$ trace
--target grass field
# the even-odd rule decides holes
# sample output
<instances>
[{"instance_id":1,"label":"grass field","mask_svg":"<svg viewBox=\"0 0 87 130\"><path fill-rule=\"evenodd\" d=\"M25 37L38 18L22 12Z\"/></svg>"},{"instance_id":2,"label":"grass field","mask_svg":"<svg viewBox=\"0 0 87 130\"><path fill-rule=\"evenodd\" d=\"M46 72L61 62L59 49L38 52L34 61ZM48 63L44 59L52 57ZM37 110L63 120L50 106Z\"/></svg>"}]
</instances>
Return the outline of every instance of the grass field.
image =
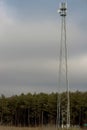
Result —
<instances>
[{"instance_id":1,"label":"grass field","mask_svg":"<svg viewBox=\"0 0 87 130\"><path fill-rule=\"evenodd\" d=\"M53 127L42 127L44 128L40 127L32 128L28 127L30 128L26 127L12 127L0 126L0 130L59 130L57 128ZM70 128L72 129L68 129L71 130L83 130L79 128ZM65 129L59 129L62 130L67 130Z\"/></svg>"}]
</instances>

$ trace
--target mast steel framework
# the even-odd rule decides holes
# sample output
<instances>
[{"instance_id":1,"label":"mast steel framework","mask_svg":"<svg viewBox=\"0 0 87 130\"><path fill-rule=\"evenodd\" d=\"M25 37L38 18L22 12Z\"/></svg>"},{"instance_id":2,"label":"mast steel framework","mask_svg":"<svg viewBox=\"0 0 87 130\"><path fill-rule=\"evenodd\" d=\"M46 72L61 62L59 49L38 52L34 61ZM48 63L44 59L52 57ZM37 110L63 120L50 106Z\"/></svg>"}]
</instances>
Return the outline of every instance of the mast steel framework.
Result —
<instances>
[{"instance_id":1,"label":"mast steel framework","mask_svg":"<svg viewBox=\"0 0 87 130\"><path fill-rule=\"evenodd\" d=\"M63 125L66 125L67 129L70 127L70 105L69 90L68 76L68 72L67 57L67 50L66 35L66 22L67 8L67 4L66 2L62 2L60 5L60 7L58 11L61 17L61 34L60 49L59 68L59 92L57 100L57 127L60 128L58 127L63 127ZM63 97L66 99L60 99L62 98L61 95L61 91L64 91L62 90L63 88L61 87L64 87L66 93L66 97ZM66 104L61 103L64 102L61 100L66 100Z\"/></svg>"}]
</instances>

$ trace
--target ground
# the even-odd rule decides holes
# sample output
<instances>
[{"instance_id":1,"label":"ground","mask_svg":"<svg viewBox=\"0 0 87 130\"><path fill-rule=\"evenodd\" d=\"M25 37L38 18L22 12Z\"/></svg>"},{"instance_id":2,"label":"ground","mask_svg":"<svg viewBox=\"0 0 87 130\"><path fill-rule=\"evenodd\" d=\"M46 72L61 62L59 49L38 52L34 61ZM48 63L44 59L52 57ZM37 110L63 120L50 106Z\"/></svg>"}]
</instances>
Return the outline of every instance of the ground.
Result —
<instances>
[{"instance_id":1,"label":"ground","mask_svg":"<svg viewBox=\"0 0 87 130\"><path fill-rule=\"evenodd\" d=\"M42 127L30 128L30 127L29 128L28 127L6 127L6 126L0 126L0 130L58 130L57 128L54 127L44 127L42 128ZM80 129L80 128L72 128L68 130L84 130L84 129ZM66 129L60 129L60 130L66 130ZM86 129L85 130L86 130Z\"/></svg>"}]
</instances>

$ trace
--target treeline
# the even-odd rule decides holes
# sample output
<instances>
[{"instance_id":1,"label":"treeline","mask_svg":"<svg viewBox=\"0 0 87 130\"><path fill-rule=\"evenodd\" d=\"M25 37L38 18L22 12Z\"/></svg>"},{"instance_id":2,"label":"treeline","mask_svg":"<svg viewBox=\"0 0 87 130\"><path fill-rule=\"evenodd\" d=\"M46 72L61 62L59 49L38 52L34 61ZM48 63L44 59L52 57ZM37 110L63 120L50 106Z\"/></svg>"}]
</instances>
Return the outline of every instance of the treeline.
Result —
<instances>
[{"instance_id":1,"label":"treeline","mask_svg":"<svg viewBox=\"0 0 87 130\"><path fill-rule=\"evenodd\" d=\"M23 126L38 126L52 124L52 125L56 125L57 113L57 100L58 94L56 93L47 94L45 93L33 94L29 93L27 94L22 94L18 96L17 95L10 97L5 97L3 94L0 98L0 124L2 125L6 125ZM81 125L85 123L87 123L87 92L82 92L76 91L78 92L70 92L70 121L72 125ZM62 101L61 106L65 104L66 104L67 100L66 99L66 93L62 93L61 95L61 99ZM61 111L61 121L62 119L62 108Z\"/></svg>"}]
</instances>

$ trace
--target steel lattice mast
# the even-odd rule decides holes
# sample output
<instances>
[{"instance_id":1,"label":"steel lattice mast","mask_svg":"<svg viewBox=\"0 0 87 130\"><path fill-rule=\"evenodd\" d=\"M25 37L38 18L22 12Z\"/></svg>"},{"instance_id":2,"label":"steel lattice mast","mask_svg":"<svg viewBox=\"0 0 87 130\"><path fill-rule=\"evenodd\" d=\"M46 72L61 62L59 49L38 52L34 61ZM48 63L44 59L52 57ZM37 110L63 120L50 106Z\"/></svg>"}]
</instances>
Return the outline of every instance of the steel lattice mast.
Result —
<instances>
[{"instance_id":1,"label":"steel lattice mast","mask_svg":"<svg viewBox=\"0 0 87 130\"><path fill-rule=\"evenodd\" d=\"M64 121L65 119L66 121L67 130L70 126L70 104L69 93L69 89L68 76L68 72L67 57L67 50L66 35L66 22L67 8L67 4L66 2L62 2L58 11L61 17L61 38L60 47L60 51L59 66L59 90L60 88L57 101L57 123L58 127L62 126ZM64 105L60 102L62 102L61 100L61 96L60 91L63 84L63 76L62 76L65 71L65 76L64 74L65 78L64 86L66 93L66 101L67 99L66 103L67 101L66 105ZM65 112L66 117L65 117L66 119L63 118Z\"/></svg>"}]
</instances>

